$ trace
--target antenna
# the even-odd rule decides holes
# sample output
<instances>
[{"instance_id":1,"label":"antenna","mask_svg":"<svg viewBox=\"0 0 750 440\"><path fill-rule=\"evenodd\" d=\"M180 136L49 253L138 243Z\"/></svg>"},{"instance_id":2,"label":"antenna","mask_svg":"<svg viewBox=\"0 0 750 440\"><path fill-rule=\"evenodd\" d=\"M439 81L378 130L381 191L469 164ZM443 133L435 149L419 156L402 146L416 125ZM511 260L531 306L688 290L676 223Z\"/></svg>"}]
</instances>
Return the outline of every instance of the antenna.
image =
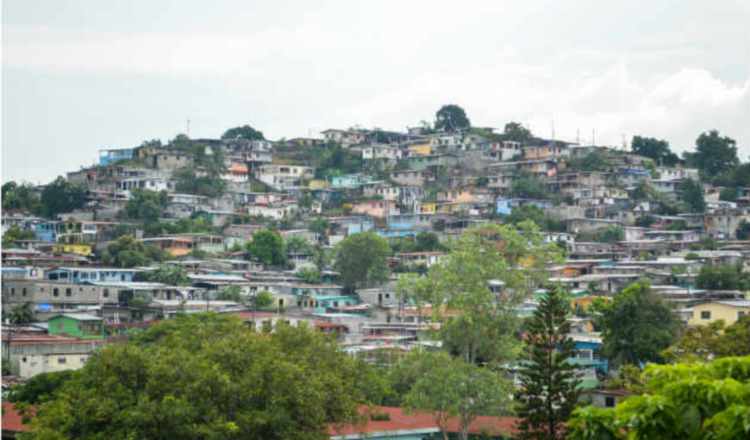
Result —
<instances>
[{"instance_id":1,"label":"antenna","mask_svg":"<svg viewBox=\"0 0 750 440\"><path fill-rule=\"evenodd\" d=\"M576 142L579 146L580 144L580 129L577 128L576 133Z\"/></svg>"},{"instance_id":2,"label":"antenna","mask_svg":"<svg viewBox=\"0 0 750 440\"><path fill-rule=\"evenodd\" d=\"M595 138L595 129L592 129L592 146L595 146L596 145Z\"/></svg>"},{"instance_id":3,"label":"antenna","mask_svg":"<svg viewBox=\"0 0 750 440\"><path fill-rule=\"evenodd\" d=\"M190 134L190 124L191 122L189 118L187 118L186 125L186 134L189 138Z\"/></svg>"},{"instance_id":4,"label":"antenna","mask_svg":"<svg viewBox=\"0 0 750 440\"><path fill-rule=\"evenodd\" d=\"M555 137L555 130L554 117L551 121L551 138L554 143Z\"/></svg>"}]
</instances>

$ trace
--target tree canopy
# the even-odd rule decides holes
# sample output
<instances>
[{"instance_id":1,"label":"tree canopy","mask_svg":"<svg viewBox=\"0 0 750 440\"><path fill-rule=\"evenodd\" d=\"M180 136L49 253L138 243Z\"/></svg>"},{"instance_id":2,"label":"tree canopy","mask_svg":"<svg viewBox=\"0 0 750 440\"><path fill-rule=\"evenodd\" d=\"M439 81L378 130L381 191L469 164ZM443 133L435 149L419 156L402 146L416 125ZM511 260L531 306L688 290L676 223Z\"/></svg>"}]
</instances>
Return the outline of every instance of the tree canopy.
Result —
<instances>
[{"instance_id":1,"label":"tree canopy","mask_svg":"<svg viewBox=\"0 0 750 440\"><path fill-rule=\"evenodd\" d=\"M519 142L524 143L529 141L533 139L532 132L520 123L516 122L509 122L505 124L503 134L501 135L504 140Z\"/></svg>"},{"instance_id":2,"label":"tree canopy","mask_svg":"<svg viewBox=\"0 0 750 440\"><path fill-rule=\"evenodd\" d=\"M637 365L648 362L658 362L663 361L662 351L672 344L676 336L678 321L670 306L654 293L647 282L637 282L630 285L617 294L611 302L603 304L597 322L602 327L603 345L603 353L614 365L631 364Z\"/></svg>"},{"instance_id":3,"label":"tree canopy","mask_svg":"<svg viewBox=\"0 0 750 440\"><path fill-rule=\"evenodd\" d=\"M165 254L158 248L152 245L146 244L131 235L124 235L109 244L102 254L101 259L105 264L114 266L127 268L147 265L155 261L161 261L165 258Z\"/></svg>"},{"instance_id":4,"label":"tree canopy","mask_svg":"<svg viewBox=\"0 0 750 440\"><path fill-rule=\"evenodd\" d=\"M388 273L387 258L391 255L391 250L386 240L373 232L365 232L351 235L339 243L336 248L335 267L340 273L344 287L351 290L387 281Z\"/></svg>"},{"instance_id":5,"label":"tree canopy","mask_svg":"<svg viewBox=\"0 0 750 440\"><path fill-rule=\"evenodd\" d=\"M750 275L744 272L740 265L722 264L706 265L702 266L696 280L696 286L701 289L718 290L740 290L744 291L750 289Z\"/></svg>"},{"instance_id":6,"label":"tree canopy","mask_svg":"<svg viewBox=\"0 0 750 440\"><path fill-rule=\"evenodd\" d=\"M464 109L457 105L449 104L441 107L436 113L434 127L437 130L452 131L456 131L470 128L471 125Z\"/></svg>"},{"instance_id":7,"label":"tree canopy","mask_svg":"<svg viewBox=\"0 0 750 440\"><path fill-rule=\"evenodd\" d=\"M125 218L143 221L145 223L154 223L158 221L162 214L168 203L168 196L166 191L159 192L148 190L135 189L131 192L131 196L124 209Z\"/></svg>"},{"instance_id":8,"label":"tree canopy","mask_svg":"<svg viewBox=\"0 0 750 440\"><path fill-rule=\"evenodd\" d=\"M235 139L258 140L265 140L263 133L246 124L244 125L228 129L222 134L221 139Z\"/></svg>"},{"instance_id":9,"label":"tree canopy","mask_svg":"<svg viewBox=\"0 0 750 440\"><path fill-rule=\"evenodd\" d=\"M18 184L12 180L2 185L2 206L3 210L18 210L27 211L33 213L39 213L41 208L39 196L30 184Z\"/></svg>"},{"instance_id":10,"label":"tree canopy","mask_svg":"<svg viewBox=\"0 0 750 440\"><path fill-rule=\"evenodd\" d=\"M266 265L273 266L280 266L286 264L286 250L284 240L278 232L265 229L254 232L251 243L247 243L247 250L251 256Z\"/></svg>"},{"instance_id":11,"label":"tree canopy","mask_svg":"<svg viewBox=\"0 0 750 440\"><path fill-rule=\"evenodd\" d=\"M739 160L737 156L737 149L735 140L725 136L721 136L717 130L710 130L712 131L702 133L696 140L696 151L693 153L686 153L685 156L689 164L698 168L704 177L713 178L730 171L739 164Z\"/></svg>"},{"instance_id":12,"label":"tree canopy","mask_svg":"<svg viewBox=\"0 0 750 440\"><path fill-rule=\"evenodd\" d=\"M723 358L706 363L663 365L648 365L642 375L644 389L642 394L629 397L614 408L603 409L589 406L576 410L570 424L569 439L577 440L609 439L613 440L677 438L694 439L731 439L750 438L750 356Z\"/></svg>"},{"instance_id":13,"label":"tree canopy","mask_svg":"<svg viewBox=\"0 0 750 440\"><path fill-rule=\"evenodd\" d=\"M655 138L636 136L634 136L631 142L631 148L633 153L653 159L658 165L665 166L675 166L679 161L679 157L671 151L669 143L665 140L660 140Z\"/></svg>"},{"instance_id":14,"label":"tree canopy","mask_svg":"<svg viewBox=\"0 0 750 440\"><path fill-rule=\"evenodd\" d=\"M53 218L62 213L66 213L84 207L86 202L86 190L81 186L69 182L61 176L43 188L41 195L41 205L40 212L45 216L49 218Z\"/></svg>"},{"instance_id":15,"label":"tree canopy","mask_svg":"<svg viewBox=\"0 0 750 440\"><path fill-rule=\"evenodd\" d=\"M706 208L706 203L704 197L703 185L698 181L691 179L686 179L679 185L679 191L682 200L689 212L698 213L703 213Z\"/></svg>"},{"instance_id":16,"label":"tree canopy","mask_svg":"<svg viewBox=\"0 0 750 440\"><path fill-rule=\"evenodd\" d=\"M40 404L28 438L124 439L128 438L179 439L254 439L328 439L328 424L356 422L358 404L366 403L361 378L368 367L340 351L334 341L305 327L295 328L281 324L271 335L257 333L234 317L211 314L181 315L153 326L127 343L109 345L94 354L74 377L63 385L53 399Z\"/></svg>"}]
</instances>

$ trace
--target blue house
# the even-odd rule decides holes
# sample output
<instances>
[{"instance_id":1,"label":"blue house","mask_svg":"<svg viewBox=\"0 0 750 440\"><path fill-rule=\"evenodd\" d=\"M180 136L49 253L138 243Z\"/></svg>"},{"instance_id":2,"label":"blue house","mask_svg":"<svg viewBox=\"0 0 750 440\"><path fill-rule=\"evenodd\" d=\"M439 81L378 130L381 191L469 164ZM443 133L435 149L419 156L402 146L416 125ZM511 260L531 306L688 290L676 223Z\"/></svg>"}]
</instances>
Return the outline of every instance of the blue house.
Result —
<instances>
[{"instance_id":1,"label":"blue house","mask_svg":"<svg viewBox=\"0 0 750 440\"><path fill-rule=\"evenodd\" d=\"M106 166L118 161L123 160L128 160L133 158L135 154L135 148L126 148L124 149L104 149L99 151L99 165Z\"/></svg>"},{"instance_id":2,"label":"blue house","mask_svg":"<svg viewBox=\"0 0 750 440\"><path fill-rule=\"evenodd\" d=\"M335 176L331 177L331 188L357 188L365 184L370 182L369 177L358 174L346 174L348 175Z\"/></svg>"},{"instance_id":3,"label":"blue house","mask_svg":"<svg viewBox=\"0 0 750 440\"><path fill-rule=\"evenodd\" d=\"M40 241L51 242L57 242L57 236L60 231L61 226L60 222L52 221L44 221L34 225L34 232L36 239Z\"/></svg>"},{"instance_id":4,"label":"blue house","mask_svg":"<svg viewBox=\"0 0 750 440\"><path fill-rule=\"evenodd\" d=\"M532 205L542 209L549 208L553 206L552 202L548 200L536 199L512 198L505 198L501 197L501 198L496 199L496 213L502 215L510 215L513 209L514 208L527 205Z\"/></svg>"},{"instance_id":5,"label":"blue house","mask_svg":"<svg viewBox=\"0 0 750 440\"><path fill-rule=\"evenodd\" d=\"M109 268L68 267L58 267L58 268L48 271L46 275L47 279L75 283L98 282L132 282L136 273L140 271L133 269Z\"/></svg>"},{"instance_id":6,"label":"blue house","mask_svg":"<svg viewBox=\"0 0 750 440\"><path fill-rule=\"evenodd\" d=\"M374 223L372 219L368 217L359 217L348 219L344 224L348 235L370 231L374 228Z\"/></svg>"},{"instance_id":7,"label":"blue house","mask_svg":"<svg viewBox=\"0 0 750 440\"><path fill-rule=\"evenodd\" d=\"M608 371L608 360L601 357L602 340L601 337L583 334L585 335L571 335L575 345L576 359L583 363L590 366L595 369L598 374L606 375Z\"/></svg>"}]
</instances>

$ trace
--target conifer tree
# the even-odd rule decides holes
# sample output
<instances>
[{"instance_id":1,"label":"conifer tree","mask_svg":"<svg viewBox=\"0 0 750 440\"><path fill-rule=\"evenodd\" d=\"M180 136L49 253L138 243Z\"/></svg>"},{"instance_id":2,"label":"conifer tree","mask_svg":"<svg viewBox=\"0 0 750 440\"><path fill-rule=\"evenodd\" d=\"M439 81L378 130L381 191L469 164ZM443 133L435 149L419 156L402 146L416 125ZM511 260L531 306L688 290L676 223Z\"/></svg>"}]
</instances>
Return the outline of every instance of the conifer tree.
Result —
<instances>
[{"instance_id":1,"label":"conifer tree","mask_svg":"<svg viewBox=\"0 0 750 440\"><path fill-rule=\"evenodd\" d=\"M516 396L519 405L518 414L522 421L518 425L520 432L518 437L526 439L551 440L563 439L565 435L564 424L575 407L578 397L577 387L580 382L577 372L577 367L568 361L574 354L574 343L568 335L571 327L567 320L570 308L563 291L559 287L550 291L542 301L527 325L527 331L525 337L524 363L520 373L521 387Z\"/></svg>"}]
</instances>

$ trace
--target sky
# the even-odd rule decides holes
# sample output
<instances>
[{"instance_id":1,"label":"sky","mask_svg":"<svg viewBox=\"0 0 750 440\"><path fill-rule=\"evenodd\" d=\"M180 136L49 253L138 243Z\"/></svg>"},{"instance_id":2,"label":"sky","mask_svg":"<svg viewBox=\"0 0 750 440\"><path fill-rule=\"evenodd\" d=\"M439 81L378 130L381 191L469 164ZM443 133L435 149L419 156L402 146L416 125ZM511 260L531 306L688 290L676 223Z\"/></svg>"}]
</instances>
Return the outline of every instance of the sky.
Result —
<instances>
[{"instance_id":1,"label":"sky","mask_svg":"<svg viewBox=\"0 0 750 440\"><path fill-rule=\"evenodd\" d=\"M442 104L458 104L465 109L473 125L502 128L507 121L520 121L537 135L566 140L620 146L635 134L666 139L677 152L693 149L697 135L712 128L737 140L741 161L750 160L750 2L745 0L692 0L639 2L614 0L540 1L375 1L81 0L2 0L2 179L44 183L95 161L100 148L132 147L148 139L168 140L188 129L191 137L219 137L226 128L249 123L271 139L318 135L324 129L356 126L400 130L432 119Z\"/></svg>"}]
</instances>

